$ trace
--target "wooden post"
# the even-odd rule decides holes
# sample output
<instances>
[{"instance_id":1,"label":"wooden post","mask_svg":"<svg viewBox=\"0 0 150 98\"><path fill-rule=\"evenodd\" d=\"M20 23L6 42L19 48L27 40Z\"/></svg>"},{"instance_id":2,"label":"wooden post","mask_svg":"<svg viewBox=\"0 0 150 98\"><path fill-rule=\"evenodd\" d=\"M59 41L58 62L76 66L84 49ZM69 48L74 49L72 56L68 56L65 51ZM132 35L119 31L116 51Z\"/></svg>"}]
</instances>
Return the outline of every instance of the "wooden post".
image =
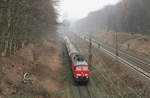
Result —
<instances>
[{"instance_id":1,"label":"wooden post","mask_svg":"<svg viewBox=\"0 0 150 98\"><path fill-rule=\"evenodd\" d=\"M89 56L88 61L90 68L92 65L91 66L92 63L92 42L91 33L89 33Z\"/></svg>"},{"instance_id":2,"label":"wooden post","mask_svg":"<svg viewBox=\"0 0 150 98\"><path fill-rule=\"evenodd\" d=\"M119 55L118 50L118 39L117 32L115 33L116 37L115 36L116 40L116 56L118 56Z\"/></svg>"}]
</instances>

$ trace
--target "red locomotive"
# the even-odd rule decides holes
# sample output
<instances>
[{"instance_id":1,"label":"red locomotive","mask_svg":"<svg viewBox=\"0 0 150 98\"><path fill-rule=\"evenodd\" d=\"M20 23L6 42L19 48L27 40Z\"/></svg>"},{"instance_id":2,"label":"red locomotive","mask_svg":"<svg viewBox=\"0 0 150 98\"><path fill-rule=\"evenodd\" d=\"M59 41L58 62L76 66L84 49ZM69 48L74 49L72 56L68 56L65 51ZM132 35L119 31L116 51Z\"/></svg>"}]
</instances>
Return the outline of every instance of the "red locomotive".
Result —
<instances>
[{"instance_id":1,"label":"red locomotive","mask_svg":"<svg viewBox=\"0 0 150 98\"><path fill-rule=\"evenodd\" d=\"M86 82L87 83L89 79L89 67L87 63L83 58L72 44L67 36L65 36L64 39L66 44L67 50L71 60L72 64L72 66L73 76L76 82Z\"/></svg>"}]
</instances>

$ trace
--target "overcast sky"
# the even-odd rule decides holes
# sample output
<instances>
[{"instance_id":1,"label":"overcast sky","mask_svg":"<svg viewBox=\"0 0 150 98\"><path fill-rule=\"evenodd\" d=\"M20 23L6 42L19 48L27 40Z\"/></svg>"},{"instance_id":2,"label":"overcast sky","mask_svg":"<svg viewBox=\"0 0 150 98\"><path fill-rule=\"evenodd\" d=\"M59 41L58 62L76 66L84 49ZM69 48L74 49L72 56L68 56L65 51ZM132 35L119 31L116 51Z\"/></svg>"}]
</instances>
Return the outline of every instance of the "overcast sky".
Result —
<instances>
[{"instance_id":1,"label":"overcast sky","mask_svg":"<svg viewBox=\"0 0 150 98\"><path fill-rule=\"evenodd\" d=\"M88 15L89 12L97 10L102 8L107 5L114 4L118 3L120 0L60 0L58 9L59 12L58 12L60 15L59 19L61 19L61 20L65 18L66 20L66 18L70 20L74 20L82 18Z\"/></svg>"}]
</instances>

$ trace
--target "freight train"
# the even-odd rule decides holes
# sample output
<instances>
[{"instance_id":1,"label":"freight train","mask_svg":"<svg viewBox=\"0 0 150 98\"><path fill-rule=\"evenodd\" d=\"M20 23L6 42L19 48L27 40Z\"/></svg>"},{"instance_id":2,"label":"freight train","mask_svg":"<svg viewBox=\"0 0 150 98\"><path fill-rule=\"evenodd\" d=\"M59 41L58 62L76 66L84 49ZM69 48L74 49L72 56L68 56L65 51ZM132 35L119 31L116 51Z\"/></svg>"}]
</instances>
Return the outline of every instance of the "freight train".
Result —
<instances>
[{"instance_id":1,"label":"freight train","mask_svg":"<svg viewBox=\"0 0 150 98\"><path fill-rule=\"evenodd\" d=\"M72 69L73 75L75 82L86 83L89 81L89 75L90 73L89 66L85 60L80 54L77 50L73 45L67 36L64 37L64 38L68 53L69 56L71 60L72 65Z\"/></svg>"}]
</instances>

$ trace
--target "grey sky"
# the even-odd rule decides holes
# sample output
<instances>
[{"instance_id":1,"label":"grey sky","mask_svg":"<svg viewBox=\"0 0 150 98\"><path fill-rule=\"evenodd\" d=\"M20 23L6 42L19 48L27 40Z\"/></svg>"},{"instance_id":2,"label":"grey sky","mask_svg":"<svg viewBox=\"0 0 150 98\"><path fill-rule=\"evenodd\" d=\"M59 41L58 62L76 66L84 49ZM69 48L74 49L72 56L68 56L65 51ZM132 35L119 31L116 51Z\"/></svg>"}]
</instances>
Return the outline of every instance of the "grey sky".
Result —
<instances>
[{"instance_id":1,"label":"grey sky","mask_svg":"<svg viewBox=\"0 0 150 98\"><path fill-rule=\"evenodd\" d=\"M58 6L60 17L58 18L62 19L66 18L70 20L74 20L82 18L88 15L89 12L103 8L104 6L118 3L121 0L60 0L59 7Z\"/></svg>"}]
</instances>

